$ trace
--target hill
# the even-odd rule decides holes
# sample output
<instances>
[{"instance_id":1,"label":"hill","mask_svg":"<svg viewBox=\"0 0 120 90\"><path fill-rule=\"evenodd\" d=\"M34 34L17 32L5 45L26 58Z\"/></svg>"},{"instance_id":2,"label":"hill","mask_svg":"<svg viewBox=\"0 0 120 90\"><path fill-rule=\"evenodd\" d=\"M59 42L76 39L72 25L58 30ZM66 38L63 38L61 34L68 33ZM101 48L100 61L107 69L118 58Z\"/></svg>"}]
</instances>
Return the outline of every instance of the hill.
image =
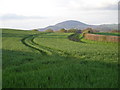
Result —
<instances>
[{"instance_id":1,"label":"hill","mask_svg":"<svg viewBox=\"0 0 120 90\"><path fill-rule=\"evenodd\" d=\"M118 30L118 24L101 24L103 25L98 25L95 29L102 31L107 31L114 30Z\"/></svg>"},{"instance_id":2,"label":"hill","mask_svg":"<svg viewBox=\"0 0 120 90\"><path fill-rule=\"evenodd\" d=\"M82 42L75 42L68 39L69 35L70 36L75 34L69 33L51 33L35 31L16 30L8 29L4 29L2 32L2 49L1 47L2 53L2 70L0 67L0 71L4 71L2 73L2 80L0 80L2 84L2 88L118 88L118 81L117 83L118 77L118 43L113 43L99 42L82 39Z\"/></svg>"},{"instance_id":3,"label":"hill","mask_svg":"<svg viewBox=\"0 0 120 90\"><path fill-rule=\"evenodd\" d=\"M48 30L46 29L51 29L55 31L56 31L63 28L68 29L74 28L83 30L84 29L89 28L87 27L95 29L102 31L106 31L115 29L116 30L118 25L116 24L110 24L96 25L91 25L83 23L79 21L72 20L68 20L68 21L61 22L52 26L49 26L44 28L38 29L41 31Z\"/></svg>"}]
</instances>

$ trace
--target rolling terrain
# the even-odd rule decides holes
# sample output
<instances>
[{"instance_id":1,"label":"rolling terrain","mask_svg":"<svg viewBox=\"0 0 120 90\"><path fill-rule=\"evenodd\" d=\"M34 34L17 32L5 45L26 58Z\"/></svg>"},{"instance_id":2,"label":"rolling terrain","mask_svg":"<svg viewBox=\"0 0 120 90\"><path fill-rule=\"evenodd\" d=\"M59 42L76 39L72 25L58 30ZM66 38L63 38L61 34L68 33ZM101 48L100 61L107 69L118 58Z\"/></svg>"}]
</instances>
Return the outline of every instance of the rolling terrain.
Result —
<instances>
[{"instance_id":1,"label":"rolling terrain","mask_svg":"<svg viewBox=\"0 0 120 90\"><path fill-rule=\"evenodd\" d=\"M116 43L111 43L99 42L91 41L83 39L82 42L75 42L68 39L68 35L69 36L74 33L53 33L34 31L24 31L8 29L3 29L2 32L2 64L3 72L2 70L3 78L3 88L117 88L118 86L118 44Z\"/></svg>"},{"instance_id":2,"label":"rolling terrain","mask_svg":"<svg viewBox=\"0 0 120 90\"><path fill-rule=\"evenodd\" d=\"M79 21L72 20L68 20L68 21L61 22L54 25L43 28L38 29L39 31L43 31L49 29L51 29L55 31L59 30L63 28L68 29L74 28L82 30L88 28L92 28L103 32L106 31L114 30L118 30L118 24L109 24L95 25L88 25L90 24L83 23Z\"/></svg>"}]
</instances>

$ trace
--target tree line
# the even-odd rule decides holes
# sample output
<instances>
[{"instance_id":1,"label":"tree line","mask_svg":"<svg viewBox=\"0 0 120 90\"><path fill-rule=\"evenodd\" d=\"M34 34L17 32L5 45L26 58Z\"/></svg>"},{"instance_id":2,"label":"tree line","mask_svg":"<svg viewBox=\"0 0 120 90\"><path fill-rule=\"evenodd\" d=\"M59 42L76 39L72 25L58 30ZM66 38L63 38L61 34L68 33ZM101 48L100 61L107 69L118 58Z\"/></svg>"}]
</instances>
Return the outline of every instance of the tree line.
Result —
<instances>
[{"instance_id":1,"label":"tree line","mask_svg":"<svg viewBox=\"0 0 120 90\"><path fill-rule=\"evenodd\" d=\"M78 29L73 29L75 28L70 29L66 29L62 28L62 29L54 31L55 30L49 29L48 29L43 32L55 32L68 33L84 33L82 32L93 33L99 32L101 31L91 28L87 28L82 30ZM108 33L120 33L120 31L118 30L112 30L108 31ZM37 29L33 29L32 31L39 31Z\"/></svg>"},{"instance_id":2,"label":"tree line","mask_svg":"<svg viewBox=\"0 0 120 90\"><path fill-rule=\"evenodd\" d=\"M95 32L100 32L91 28L87 28L83 30L78 29L74 29L74 28L66 30L67 29L62 28L62 29L55 31L51 29L48 29L44 31L47 32L55 32L68 33L79 33L86 32L90 33Z\"/></svg>"}]
</instances>

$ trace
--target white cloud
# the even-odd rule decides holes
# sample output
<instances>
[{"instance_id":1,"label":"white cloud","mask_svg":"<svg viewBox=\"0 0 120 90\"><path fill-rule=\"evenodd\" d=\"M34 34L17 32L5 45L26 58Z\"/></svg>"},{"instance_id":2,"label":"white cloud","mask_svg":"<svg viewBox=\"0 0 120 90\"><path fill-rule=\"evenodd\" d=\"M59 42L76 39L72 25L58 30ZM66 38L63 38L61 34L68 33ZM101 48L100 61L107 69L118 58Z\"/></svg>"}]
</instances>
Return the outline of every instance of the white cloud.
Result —
<instances>
[{"instance_id":1,"label":"white cloud","mask_svg":"<svg viewBox=\"0 0 120 90\"><path fill-rule=\"evenodd\" d=\"M109 7L114 5L115 6L117 7L118 1L119 0L88 0L90 1L82 0L71 0L69 4L69 8L68 6L69 9L82 10L102 10L100 9L105 10L107 9L108 10L111 8L105 8L109 6Z\"/></svg>"},{"instance_id":2,"label":"white cloud","mask_svg":"<svg viewBox=\"0 0 120 90\"><path fill-rule=\"evenodd\" d=\"M33 16L26 16L14 14L6 14L2 16L0 16L0 20L3 20L1 21L6 20L19 20L32 19L43 19L48 17Z\"/></svg>"},{"instance_id":3,"label":"white cloud","mask_svg":"<svg viewBox=\"0 0 120 90\"><path fill-rule=\"evenodd\" d=\"M19 25L14 23L22 23L22 21L19 20L19 22L14 19L22 19L22 20L29 17L30 18L31 16L32 20L25 20L23 22L25 23L26 21L26 26L27 24L30 28L35 27L32 25L43 27L46 25L57 23L57 22L66 20L73 19L75 20L88 22L89 24L104 23L117 23L117 17L118 19L117 12L117 4L119 0L1 0L0 3L1 3L0 8L0 15L5 17L6 19L5 15L15 14L18 16L10 17L9 15L9 20L11 17L11 21L3 21L6 27L8 24L8 26L12 25L10 26L14 27ZM37 20L35 20L35 17L50 17L48 18L43 18L45 19L40 18ZM23 27L24 27L24 25L20 26ZM28 23L30 21L29 25ZM33 19L34 16L34 21ZM39 22L39 26L38 24ZM8 20L8 17L7 18ZM111 18L113 19L110 19Z\"/></svg>"},{"instance_id":4,"label":"white cloud","mask_svg":"<svg viewBox=\"0 0 120 90\"><path fill-rule=\"evenodd\" d=\"M0 8L4 9L0 12L0 14L4 14L13 13L21 15L27 15L31 16L35 15L46 16L56 16L61 13L65 13L66 10L69 10L69 12L73 12L68 9L72 9L81 10L88 9L92 9L105 8L107 6L114 5L118 3L118 0L88 0L90 1L82 0L1 0L1 3Z\"/></svg>"}]
</instances>

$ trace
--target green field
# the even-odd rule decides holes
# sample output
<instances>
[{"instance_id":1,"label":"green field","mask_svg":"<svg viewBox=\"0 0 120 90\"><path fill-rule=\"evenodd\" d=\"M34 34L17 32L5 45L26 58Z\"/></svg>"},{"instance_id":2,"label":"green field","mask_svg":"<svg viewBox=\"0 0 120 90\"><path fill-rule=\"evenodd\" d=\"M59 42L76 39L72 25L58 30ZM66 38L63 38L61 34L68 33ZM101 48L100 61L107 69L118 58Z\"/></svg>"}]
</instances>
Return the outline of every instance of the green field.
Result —
<instances>
[{"instance_id":1,"label":"green field","mask_svg":"<svg viewBox=\"0 0 120 90\"><path fill-rule=\"evenodd\" d=\"M83 39L83 42L75 42L68 39L68 36L72 34L73 33L51 33L35 31L24 31L16 30L4 29L2 32L2 46L3 44L2 50L3 54L2 61L3 74L2 72L3 78L3 88L117 88L118 86L118 44L116 43L112 43L98 42L86 40Z\"/></svg>"},{"instance_id":2,"label":"green field","mask_svg":"<svg viewBox=\"0 0 120 90\"><path fill-rule=\"evenodd\" d=\"M100 33L93 33L93 34L106 35L116 36L120 36L120 33L110 33L100 32L102 33L98 32Z\"/></svg>"}]
</instances>

